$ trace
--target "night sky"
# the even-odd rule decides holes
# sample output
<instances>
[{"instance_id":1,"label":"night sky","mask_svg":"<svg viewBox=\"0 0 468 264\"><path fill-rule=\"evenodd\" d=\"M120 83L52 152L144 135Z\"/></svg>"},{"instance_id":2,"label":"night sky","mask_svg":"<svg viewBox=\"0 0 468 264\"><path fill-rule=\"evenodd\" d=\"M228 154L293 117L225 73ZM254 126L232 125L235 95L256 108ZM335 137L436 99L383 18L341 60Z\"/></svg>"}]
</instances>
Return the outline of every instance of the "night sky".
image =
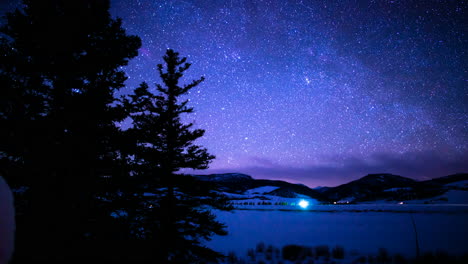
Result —
<instances>
[{"instance_id":1,"label":"night sky","mask_svg":"<svg viewBox=\"0 0 468 264\"><path fill-rule=\"evenodd\" d=\"M193 64L186 75L185 82L205 75L206 81L192 90L189 97L196 113L186 117L207 131L199 142L217 157L209 170L196 173L234 172L247 173L256 178L278 179L303 183L312 187L319 185L331 186L347 182L371 173L387 172L417 179L428 179L468 170L468 106L466 36L467 3L463 1L363 1L225 0L164 1L160 0L112 0L112 15L121 17L128 33L140 36L143 44L139 56L124 69L129 77L124 93L137 87L140 82L160 83L156 68L167 48L176 50Z\"/></svg>"}]
</instances>

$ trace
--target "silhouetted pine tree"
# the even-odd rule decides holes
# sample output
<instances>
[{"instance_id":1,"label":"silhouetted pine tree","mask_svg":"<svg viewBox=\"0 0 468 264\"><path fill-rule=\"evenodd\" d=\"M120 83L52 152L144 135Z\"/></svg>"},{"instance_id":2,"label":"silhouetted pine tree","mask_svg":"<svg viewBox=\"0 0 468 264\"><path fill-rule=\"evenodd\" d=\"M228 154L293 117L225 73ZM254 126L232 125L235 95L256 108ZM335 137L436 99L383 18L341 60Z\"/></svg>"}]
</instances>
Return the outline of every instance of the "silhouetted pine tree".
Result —
<instances>
[{"instance_id":1,"label":"silhouetted pine tree","mask_svg":"<svg viewBox=\"0 0 468 264\"><path fill-rule=\"evenodd\" d=\"M28 240L38 248L39 254L53 256L61 254L67 242L95 236L106 225L96 226L102 217L110 217L108 212L99 207L104 203L95 197L104 195L107 176L117 177L119 151L117 141L120 133L114 123L123 119L126 115L122 108L114 107L114 93L123 86L126 78L121 67L127 64L129 59L135 57L141 44L139 37L127 35L121 25L121 21L110 17L108 0L46 0L40 1L24 0L21 9L7 15L6 24L1 27L0 49L2 53L0 67L0 157L7 180L14 186L27 186L28 205L24 212L28 217L18 217L20 222L18 227L19 243L23 242L21 234L28 232ZM23 226L32 227L27 232Z\"/></svg>"},{"instance_id":2,"label":"silhouetted pine tree","mask_svg":"<svg viewBox=\"0 0 468 264\"><path fill-rule=\"evenodd\" d=\"M146 83L142 83L126 101L133 123L133 127L127 131L129 137L135 139L135 146L133 154L134 169L142 177L147 179L143 191L153 193L157 196L143 198L142 206L135 216L136 222L139 228L135 235L141 238L156 241L159 263L205 263L209 261L214 261L222 255L203 246L203 242L210 239L214 234L222 235L226 234L224 225L216 221L215 215L210 210L215 208L229 211L230 207L225 197L214 191L214 187L199 181L194 177L177 174L181 168L206 169L214 157L208 153L206 149L193 142L204 135L204 129L193 129L193 123L184 124L181 120L181 115L193 112L193 108L188 106L188 100L180 102L180 98L203 81L203 77L183 86L179 82L185 71L190 67L185 58L180 58L179 54L169 49L164 56L165 67L160 63L157 68L164 85L157 85L158 94L153 94Z\"/></svg>"}]
</instances>

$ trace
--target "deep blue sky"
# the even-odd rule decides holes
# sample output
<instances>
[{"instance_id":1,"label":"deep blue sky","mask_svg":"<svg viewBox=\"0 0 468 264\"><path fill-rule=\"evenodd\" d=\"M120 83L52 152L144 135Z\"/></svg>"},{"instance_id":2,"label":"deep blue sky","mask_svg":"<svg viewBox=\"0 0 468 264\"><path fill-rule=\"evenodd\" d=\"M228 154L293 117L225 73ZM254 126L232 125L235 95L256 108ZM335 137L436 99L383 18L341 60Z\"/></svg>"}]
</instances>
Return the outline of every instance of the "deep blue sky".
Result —
<instances>
[{"instance_id":1,"label":"deep blue sky","mask_svg":"<svg viewBox=\"0 0 468 264\"><path fill-rule=\"evenodd\" d=\"M208 171L198 173L227 172L243 172L258 178L282 179L309 185L337 185L371 173L386 172L419 179L426 179L468 170L468 135L467 42L466 31L467 1L400 1L326 0L322 1L258 0L186 0L182 1L144 0L112 0L111 14L122 18L128 33L141 36L143 44L140 54L125 70L129 76L127 92L143 81L153 84L159 81L155 67L168 47L176 50L194 64L186 76L187 82L202 75L207 79L188 95L197 113L186 118L207 131L199 142L217 157Z\"/></svg>"}]
</instances>

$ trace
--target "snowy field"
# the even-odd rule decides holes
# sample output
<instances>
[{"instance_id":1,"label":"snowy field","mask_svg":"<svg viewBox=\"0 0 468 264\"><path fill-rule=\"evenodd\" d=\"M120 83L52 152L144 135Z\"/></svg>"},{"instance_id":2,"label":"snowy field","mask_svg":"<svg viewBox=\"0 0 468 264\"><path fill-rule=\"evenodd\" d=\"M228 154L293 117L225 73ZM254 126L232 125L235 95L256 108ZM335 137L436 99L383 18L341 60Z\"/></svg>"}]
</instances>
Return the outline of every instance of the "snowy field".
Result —
<instances>
[{"instance_id":1,"label":"snowy field","mask_svg":"<svg viewBox=\"0 0 468 264\"><path fill-rule=\"evenodd\" d=\"M285 245L292 244L307 246L327 245L331 247L338 245L343 246L346 251L356 251L363 254L376 254L379 248L385 248L392 254L400 254L410 257L415 256L415 237L411 219L413 216L417 229L421 252L442 250L454 255L460 255L468 252L468 205L462 205L370 205L331 205L315 206L307 210L235 210L231 212L217 212L218 219L227 224L229 235L222 237L216 237L206 245L216 250L225 253L232 251L239 255L244 255L248 249L253 249L260 242L280 248Z\"/></svg>"},{"instance_id":2,"label":"snowy field","mask_svg":"<svg viewBox=\"0 0 468 264\"><path fill-rule=\"evenodd\" d=\"M309 199L284 198L282 199L287 201L292 200L295 202L291 202L287 205L262 205L255 201L253 205L235 205L236 209L247 210L269 211L273 210L292 211L331 212L394 212L401 213L405 212L420 213L457 213L455 214L464 213L468 214L468 204L400 204L384 202L377 204L354 204L330 205L312 204ZM304 200L310 203L306 208L302 208L299 206L299 202Z\"/></svg>"}]
</instances>

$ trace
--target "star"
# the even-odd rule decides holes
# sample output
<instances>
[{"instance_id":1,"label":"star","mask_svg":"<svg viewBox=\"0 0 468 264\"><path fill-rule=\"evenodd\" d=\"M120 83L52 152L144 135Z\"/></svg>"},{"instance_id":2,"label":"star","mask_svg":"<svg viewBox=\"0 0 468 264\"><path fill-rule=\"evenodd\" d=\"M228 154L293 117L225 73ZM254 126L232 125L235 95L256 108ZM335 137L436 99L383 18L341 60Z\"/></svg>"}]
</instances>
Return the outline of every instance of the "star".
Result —
<instances>
[{"instance_id":1,"label":"star","mask_svg":"<svg viewBox=\"0 0 468 264\"><path fill-rule=\"evenodd\" d=\"M162 56L168 47L187 57L192 65L183 79L187 83L202 76L207 78L189 96L197 115L187 116L187 120L195 120L195 127L207 130L205 136L198 141L218 158L210 165L213 170L235 171L249 173L256 177L279 177L285 167L299 172L291 177L314 186L318 178L339 183L369 172L369 168L377 170L391 168L392 172L415 178L442 175L468 169L464 162L467 156L468 107L466 100L464 23L467 8L459 1L447 3L402 1L386 2L365 1L357 5L352 1L284 1L276 5L266 1L160 1L146 0L132 1L114 0L111 4L112 15L121 17L128 33L139 35L144 43L139 55L124 68L129 79L121 93L127 93L144 81L151 84L160 82L155 66L162 61ZM417 162L429 159L443 169L408 171L404 164L409 158ZM258 159L266 160L263 170L254 170ZM449 158L448 164L435 153L442 153Z\"/></svg>"}]
</instances>

